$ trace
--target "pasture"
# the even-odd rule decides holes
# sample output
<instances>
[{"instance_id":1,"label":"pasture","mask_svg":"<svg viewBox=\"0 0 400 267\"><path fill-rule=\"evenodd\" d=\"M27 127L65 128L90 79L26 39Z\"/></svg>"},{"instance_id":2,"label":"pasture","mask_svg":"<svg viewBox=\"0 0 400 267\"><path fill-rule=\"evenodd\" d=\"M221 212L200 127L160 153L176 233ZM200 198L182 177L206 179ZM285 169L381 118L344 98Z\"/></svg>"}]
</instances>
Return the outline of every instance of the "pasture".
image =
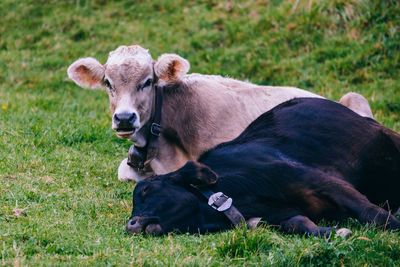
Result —
<instances>
[{"instance_id":1,"label":"pasture","mask_svg":"<svg viewBox=\"0 0 400 267\"><path fill-rule=\"evenodd\" d=\"M327 239L283 234L271 227L264 226L253 231L242 229L200 236L171 234L163 237L130 236L125 233L125 225L131 212L133 183L122 183L117 180L117 167L126 156L131 143L117 138L111 129L111 119L106 92L99 90L83 90L67 79L66 70L71 63L81 57L92 56L105 63L109 52L121 45L140 44L156 58L163 53L176 53L189 60L192 72L227 76L260 84L296 86L338 101L343 94L352 91L363 94L370 102L376 121L400 133L400 2L394 0L378 1L350 0L297 1L293 0L216 1L109 1L101 0L25 1L2 0L0 4L0 265L126 265L151 266L156 264L201 266L238 265L294 266L301 265L400 266L400 233L370 228L351 219L341 223L320 221L319 225L337 225L351 229L354 236L345 240L331 237Z\"/></svg>"}]
</instances>

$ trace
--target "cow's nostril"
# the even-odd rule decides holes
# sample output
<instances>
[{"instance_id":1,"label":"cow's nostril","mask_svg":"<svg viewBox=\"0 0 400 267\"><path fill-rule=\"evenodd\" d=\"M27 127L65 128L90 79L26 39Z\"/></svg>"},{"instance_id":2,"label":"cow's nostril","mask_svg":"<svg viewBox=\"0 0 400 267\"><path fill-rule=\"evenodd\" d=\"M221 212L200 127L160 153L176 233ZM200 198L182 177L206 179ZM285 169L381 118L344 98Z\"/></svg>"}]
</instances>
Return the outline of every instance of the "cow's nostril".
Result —
<instances>
[{"instance_id":1,"label":"cow's nostril","mask_svg":"<svg viewBox=\"0 0 400 267\"><path fill-rule=\"evenodd\" d=\"M126 228L127 233L132 234L136 234L140 233L144 230L143 228L144 226L137 220L132 219L127 223Z\"/></svg>"},{"instance_id":2,"label":"cow's nostril","mask_svg":"<svg viewBox=\"0 0 400 267\"><path fill-rule=\"evenodd\" d=\"M134 127L135 122L137 119L137 115L134 113L115 113L113 117L113 120L118 130L127 131L131 131Z\"/></svg>"},{"instance_id":3,"label":"cow's nostril","mask_svg":"<svg viewBox=\"0 0 400 267\"><path fill-rule=\"evenodd\" d=\"M130 115L128 119L129 123L133 124L135 122L136 118L136 114L134 113L130 114Z\"/></svg>"},{"instance_id":4,"label":"cow's nostril","mask_svg":"<svg viewBox=\"0 0 400 267\"><path fill-rule=\"evenodd\" d=\"M114 118L115 122L120 122L120 120L117 114L114 114Z\"/></svg>"}]
</instances>

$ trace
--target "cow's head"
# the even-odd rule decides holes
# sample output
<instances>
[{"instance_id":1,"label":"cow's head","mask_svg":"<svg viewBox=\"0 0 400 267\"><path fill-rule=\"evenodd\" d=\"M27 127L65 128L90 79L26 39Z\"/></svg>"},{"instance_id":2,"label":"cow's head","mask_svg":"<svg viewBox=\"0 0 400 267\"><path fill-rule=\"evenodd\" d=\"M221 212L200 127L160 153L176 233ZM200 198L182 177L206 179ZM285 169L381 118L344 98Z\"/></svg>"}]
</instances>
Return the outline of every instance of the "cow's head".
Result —
<instances>
[{"instance_id":1,"label":"cow's head","mask_svg":"<svg viewBox=\"0 0 400 267\"><path fill-rule=\"evenodd\" d=\"M158 235L167 233L173 231L197 233L200 232L211 232L226 229L230 227L230 221L222 214L210 207L205 199L194 189L189 185L210 185L216 183L217 179L217 175L208 167L199 163L189 162L186 165L177 171L164 175L154 176L138 183L133 192L133 210L129 221L126 226L126 229L129 234L145 233Z\"/></svg>"},{"instance_id":2,"label":"cow's head","mask_svg":"<svg viewBox=\"0 0 400 267\"><path fill-rule=\"evenodd\" d=\"M139 131L149 120L153 114L154 97L155 93L154 84L157 83L161 86L177 82L182 76L186 74L190 67L188 61L175 54L164 54L155 62L147 50L139 46L135 45L133 46L121 46L114 51L110 52L106 64L102 65L94 58L82 58L74 62L68 69L68 76L78 85L84 88L106 88L109 96L110 103L110 107L112 114L112 129L116 130L118 137L129 139L137 144L137 146L145 146L146 142L145 138Z\"/></svg>"}]
</instances>

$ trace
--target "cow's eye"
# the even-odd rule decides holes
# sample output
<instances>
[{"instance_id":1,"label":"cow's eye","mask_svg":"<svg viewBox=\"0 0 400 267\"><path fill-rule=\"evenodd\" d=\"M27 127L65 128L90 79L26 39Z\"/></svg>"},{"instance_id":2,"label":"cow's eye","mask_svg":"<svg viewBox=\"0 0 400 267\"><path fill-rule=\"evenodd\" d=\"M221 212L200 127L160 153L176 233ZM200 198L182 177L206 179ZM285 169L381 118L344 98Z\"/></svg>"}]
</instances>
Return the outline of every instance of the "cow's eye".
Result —
<instances>
[{"instance_id":1,"label":"cow's eye","mask_svg":"<svg viewBox=\"0 0 400 267\"><path fill-rule=\"evenodd\" d=\"M108 79L104 79L106 80L104 81L106 86L110 91L114 91L114 90L111 85Z\"/></svg>"},{"instance_id":2,"label":"cow's eye","mask_svg":"<svg viewBox=\"0 0 400 267\"><path fill-rule=\"evenodd\" d=\"M139 90L142 90L147 87L151 85L152 81L152 79L150 78L148 79L147 79L145 83L143 85L139 87Z\"/></svg>"},{"instance_id":3,"label":"cow's eye","mask_svg":"<svg viewBox=\"0 0 400 267\"><path fill-rule=\"evenodd\" d=\"M143 198L144 197L150 192L151 186L152 185L148 185L144 186L141 190L141 194Z\"/></svg>"}]
</instances>

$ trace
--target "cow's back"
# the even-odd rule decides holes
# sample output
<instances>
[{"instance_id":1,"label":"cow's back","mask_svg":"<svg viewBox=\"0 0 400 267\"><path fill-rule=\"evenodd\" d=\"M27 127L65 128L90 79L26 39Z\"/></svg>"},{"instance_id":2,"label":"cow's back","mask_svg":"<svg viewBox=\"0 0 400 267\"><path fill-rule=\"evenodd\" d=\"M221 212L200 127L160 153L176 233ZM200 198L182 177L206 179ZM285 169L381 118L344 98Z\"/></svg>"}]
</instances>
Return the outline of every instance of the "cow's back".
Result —
<instances>
[{"instance_id":1,"label":"cow's back","mask_svg":"<svg viewBox=\"0 0 400 267\"><path fill-rule=\"evenodd\" d=\"M223 168L222 174L228 170L217 162L223 158L224 165L229 165L229 173L241 168L238 163L241 159L244 164L258 166L257 159L261 157L262 152L258 147L265 147L265 153L273 154L274 159L278 157L289 164L293 162L307 165L318 169L350 182L360 191L368 196L371 201L378 203L397 195L396 191L400 186L400 139L399 135L380 125L374 120L360 116L340 104L328 100L311 98L300 98L286 102L263 114L256 120L235 140L220 145L198 159L211 167L215 166L218 170ZM393 184L392 191L388 192L387 183ZM383 192L383 196L376 193ZM280 155L276 156L276 150Z\"/></svg>"}]
</instances>

